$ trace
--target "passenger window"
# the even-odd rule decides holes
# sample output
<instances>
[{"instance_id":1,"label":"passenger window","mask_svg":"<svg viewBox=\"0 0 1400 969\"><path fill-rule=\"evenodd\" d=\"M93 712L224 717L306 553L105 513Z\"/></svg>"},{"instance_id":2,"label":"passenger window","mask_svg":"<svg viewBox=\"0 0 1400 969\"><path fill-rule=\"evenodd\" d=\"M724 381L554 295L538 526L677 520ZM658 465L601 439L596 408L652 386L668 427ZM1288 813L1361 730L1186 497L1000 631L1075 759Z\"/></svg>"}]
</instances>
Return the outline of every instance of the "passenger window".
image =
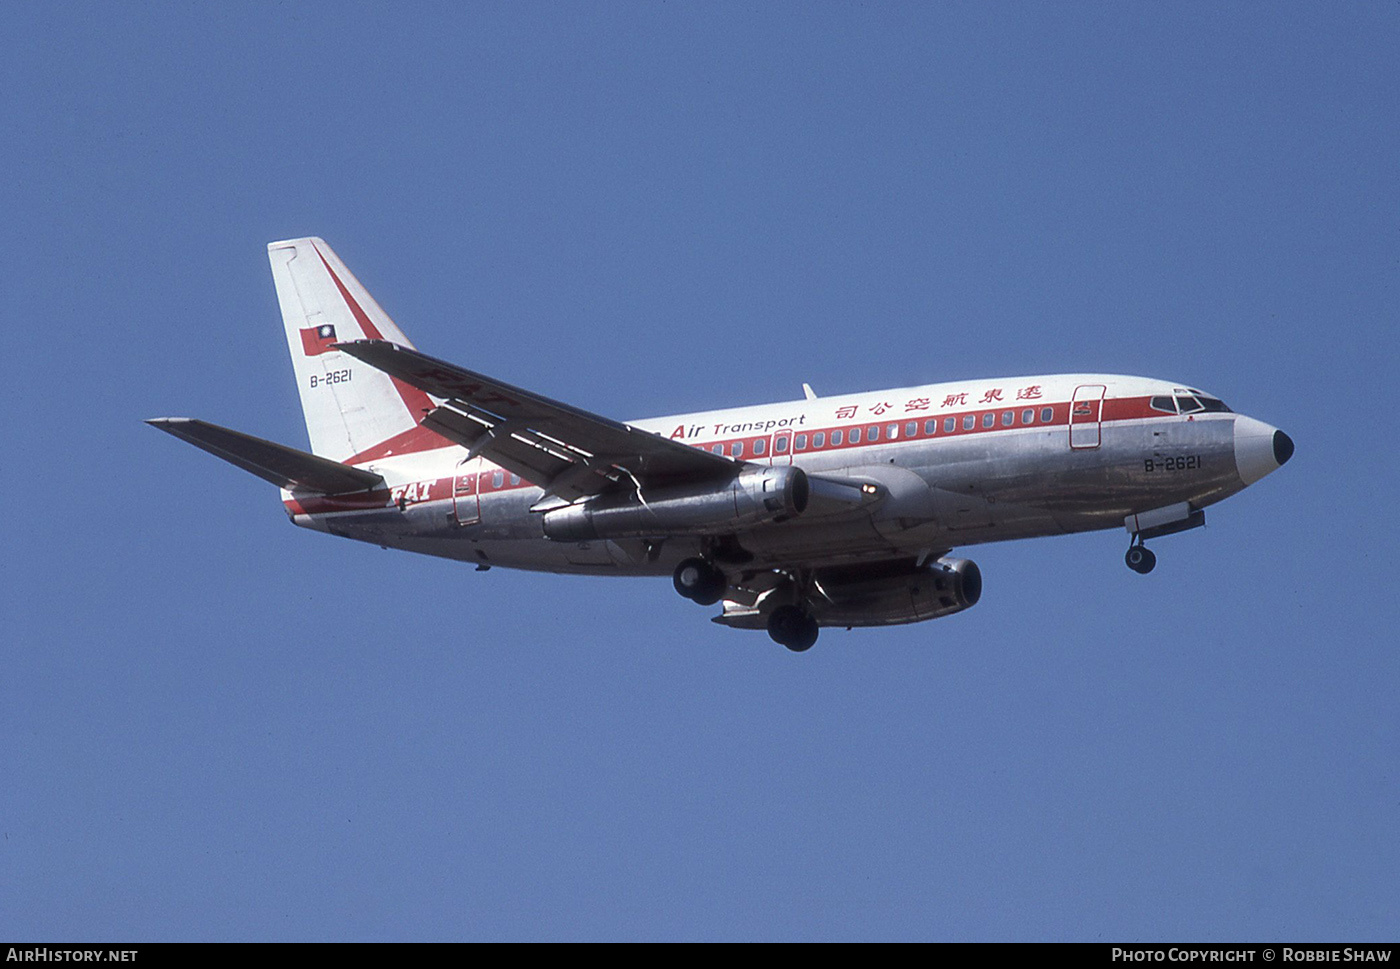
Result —
<instances>
[{"instance_id":1,"label":"passenger window","mask_svg":"<svg viewBox=\"0 0 1400 969\"><path fill-rule=\"evenodd\" d=\"M719 455L723 455L724 451L724 447L722 443L718 443L713 445L712 449L713 453Z\"/></svg>"},{"instance_id":2,"label":"passenger window","mask_svg":"<svg viewBox=\"0 0 1400 969\"><path fill-rule=\"evenodd\" d=\"M1008 427L1013 425L1015 421L1015 414L1011 411L1004 411L1001 416L1001 424Z\"/></svg>"},{"instance_id":3,"label":"passenger window","mask_svg":"<svg viewBox=\"0 0 1400 969\"><path fill-rule=\"evenodd\" d=\"M798 434L795 439L794 450L800 451L805 450L807 443L807 434Z\"/></svg>"},{"instance_id":4,"label":"passenger window","mask_svg":"<svg viewBox=\"0 0 1400 969\"><path fill-rule=\"evenodd\" d=\"M516 486L520 484L520 476L517 474L511 474L511 482L512 486Z\"/></svg>"},{"instance_id":5,"label":"passenger window","mask_svg":"<svg viewBox=\"0 0 1400 969\"><path fill-rule=\"evenodd\" d=\"M983 414L982 425L985 428L990 428L994 426L996 419L996 415L991 412Z\"/></svg>"},{"instance_id":6,"label":"passenger window","mask_svg":"<svg viewBox=\"0 0 1400 969\"><path fill-rule=\"evenodd\" d=\"M1034 422L1035 414L1034 409L1025 409L1021 415L1021 424L1031 424Z\"/></svg>"},{"instance_id":7,"label":"passenger window","mask_svg":"<svg viewBox=\"0 0 1400 969\"><path fill-rule=\"evenodd\" d=\"M965 431L974 429L976 425L976 416L972 414L964 415L962 427Z\"/></svg>"},{"instance_id":8,"label":"passenger window","mask_svg":"<svg viewBox=\"0 0 1400 969\"><path fill-rule=\"evenodd\" d=\"M502 487L504 482L504 472L498 470L493 473L492 478L492 487L498 489Z\"/></svg>"},{"instance_id":9,"label":"passenger window","mask_svg":"<svg viewBox=\"0 0 1400 969\"><path fill-rule=\"evenodd\" d=\"M886 437L890 440L898 439L899 425L892 424L887 427ZM909 429L908 436L913 436L916 432L915 425L910 424Z\"/></svg>"},{"instance_id":10,"label":"passenger window","mask_svg":"<svg viewBox=\"0 0 1400 969\"><path fill-rule=\"evenodd\" d=\"M816 432L813 436L813 448L822 448L825 444L825 432Z\"/></svg>"},{"instance_id":11,"label":"passenger window","mask_svg":"<svg viewBox=\"0 0 1400 969\"><path fill-rule=\"evenodd\" d=\"M786 435L782 435L777 438L775 442L775 451L778 453L786 453L789 445L789 437Z\"/></svg>"},{"instance_id":12,"label":"passenger window","mask_svg":"<svg viewBox=\"0 0 1400 969\"><path fill-rule=\"evenodd\" d=\"M831 434L831 444L834 446L840 446L843 441L843 432L840 430L834 430Z\"/></svg>"},{"instance_id":13,"label":"passenger window","mask_svg":"<svg viewBox=\"0 0 1400 969\"><path fill-rule=\"evenodd\" d=\"M944 433L952 433L956 428L956 419L953 417L947 417L944 421L944 428L943 426Z\"/></svg>"},{"instance_id":14,"label":"passenger window","mask_svg":"<svg viewBox=\"0 0 1400 969\"><path fill-rule=\"evenodd\" d=\"M853 428L850 432L850 443L854 445L859 443L861 440L861 428ZM834 432L833 437L835 440L835 434L840 432Z\"/></svg>"},{"instance_id":15,"label":"passenger window","mask_svg":"<svg viewBox=\"0 0 1400 969\"><path fill-rule=\"evenodd\" d=\"M905 425L905 438L914 437L918 434L918 426L917 422L910 422ZM927 433L933 433L930 429Z\"/></svg>"},{"instance_id":16,"label":"passenger window","mask_svg":"<svg viewBox=\"0 0 1400 969\"><path fill-rule=\"evenodd\" d=\"M937 419L928 419L924 425L924 431L925 435L932 436L936 434L937 426Z\"/></svg>"},{"instance_id":17,"label":"passenger window","mask_svg":"<svg viewBox=\"0 0 1400 969\"><path fill-rule=\"evenodd\" d=\"M1049 407L1041 408L1041 421L1045 423L1053 422L1053 408Z\"/></svg>"},{"instance_id":18,"label":"passenger window","mask_svg":"<svg viewBox=\"0 0 1400 969\"><path fill-rule=\"evenodd\" d=\"M867 429L867 440L871 442L879 441L880 436L880 428L877 426L872 426Z\"/></svg>"},{"instance_id":19,"label":"passenger window","mask_svg":"<svg viewBox=\"0 0 1400 969\"><path fill-rule=\"evenodd\" d=\"M754 442L753 449L755 456L762 456L766 451L767 438L760 438Z\"/></svg>"},{"instance_id":20,"label":"passenger window","mask_svg":"<svg viewBox=\"0 0 1400 969\"><path fill-rule=\"evenodd\" d=\"M731 444L730 451L732 457L741 457L743 454L743 441L736 441Z\"/></svg>"}]
</instances>

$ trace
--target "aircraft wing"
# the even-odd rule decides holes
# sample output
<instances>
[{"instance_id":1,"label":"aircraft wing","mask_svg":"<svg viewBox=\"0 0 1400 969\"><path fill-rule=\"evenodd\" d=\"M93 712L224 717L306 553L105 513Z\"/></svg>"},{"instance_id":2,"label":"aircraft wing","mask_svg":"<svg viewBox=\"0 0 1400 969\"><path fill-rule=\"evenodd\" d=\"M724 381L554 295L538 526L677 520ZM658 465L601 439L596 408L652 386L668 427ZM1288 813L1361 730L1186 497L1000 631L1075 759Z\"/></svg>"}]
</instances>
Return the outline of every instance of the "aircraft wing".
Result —
<instances>
[{"instance_id":1,"label":"aircraft wing","mask_svg":"<svg viewBox=\"0 0 1400 969\"><path fill-rule=\"evenodd\" d=\"M334 347L443 401L423 417L421 423L441 435L468 448L470 457L481 455L544 488L547 495L571 501L605 492L619 483L649 485L672 481L726 478L735 475L741 463L565 404L381 339L338 343Z\"/></svg>"}]
</instances>

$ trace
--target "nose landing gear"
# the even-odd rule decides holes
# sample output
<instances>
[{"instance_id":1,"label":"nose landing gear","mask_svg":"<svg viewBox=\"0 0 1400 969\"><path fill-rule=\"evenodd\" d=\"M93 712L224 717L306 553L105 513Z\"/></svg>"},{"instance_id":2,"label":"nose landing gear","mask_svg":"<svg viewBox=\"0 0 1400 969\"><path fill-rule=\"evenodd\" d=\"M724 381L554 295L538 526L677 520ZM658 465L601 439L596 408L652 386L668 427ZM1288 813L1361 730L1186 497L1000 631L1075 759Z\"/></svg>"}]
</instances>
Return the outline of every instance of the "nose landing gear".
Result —
<instances>
[{"instance_id":1,"label":"nose landing gear","mask_svg":"<svg viewBox=\"0 0 1400 969\"><path fill-rule=\"evenodd\" d=\"M1156 556L1139 540L1130 547L1125 554L1125 561L1128 567L1139 574L1149 574L1156 566Z\"/></svg>"}]
</instances>

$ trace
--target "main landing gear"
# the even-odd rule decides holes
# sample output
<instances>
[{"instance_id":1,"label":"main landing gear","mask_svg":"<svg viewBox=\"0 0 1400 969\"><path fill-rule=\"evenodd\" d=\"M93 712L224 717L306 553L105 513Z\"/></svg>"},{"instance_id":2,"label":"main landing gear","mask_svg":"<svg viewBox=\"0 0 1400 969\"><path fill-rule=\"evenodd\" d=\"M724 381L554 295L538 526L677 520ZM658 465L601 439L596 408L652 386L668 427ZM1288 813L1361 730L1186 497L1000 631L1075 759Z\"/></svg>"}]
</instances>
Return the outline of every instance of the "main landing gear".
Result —
<instances>
[{"instance_id":1,"label":"main landing gear","mask_svg":"<svg viewBox=\"0 0 1400 969\"><path fill-rule=\"evenodd\" d=\"M684 597L706 606L711 605L719 601L727 587L728 583L724 573L702 558L689 558L682 561L677 567L673 576L673 583L677 592Z\"/></svg>"},{"instance_id":2,"label":"main landing gear","mask_svg":"<svg viewBox=\"0 0 1400 969\"><path fill-rule=\"evenodd\" d=\"M774 609L767 621L767 629L771 638L776 642L795 652L802 652L811 648L815 643L819 634L819 627L817 621L803 609L797 605L785 604Z\"/></svg>"},{"instance_id":3,"label":"main landing gear","mask_svg":"<svg viewBox=\"0 0 1400 969\"><path fill-rule=\"evenodd\" d=\"M673 584L679 594L702 605L712 605L722 598L730 583L724 572L705 559L693 556L680 562L673 575ZM797 604L783 604L772 610L766 621L767 632L774 641L795 652L805 652L815 644L819 633L818 623L806 609Z\"/></svg>"},{"instance_id":4,"label":"main landing gear","mask_svg":"<svg viewBox=\"0 0 1400 969\"><path fill-rule=\"evenodd\" d=\"M1149 574L1156 566L1156 556L1139 540L1126 551L1125 560L1128 567L1139 574Z\"/></svg>"}]
</instances>

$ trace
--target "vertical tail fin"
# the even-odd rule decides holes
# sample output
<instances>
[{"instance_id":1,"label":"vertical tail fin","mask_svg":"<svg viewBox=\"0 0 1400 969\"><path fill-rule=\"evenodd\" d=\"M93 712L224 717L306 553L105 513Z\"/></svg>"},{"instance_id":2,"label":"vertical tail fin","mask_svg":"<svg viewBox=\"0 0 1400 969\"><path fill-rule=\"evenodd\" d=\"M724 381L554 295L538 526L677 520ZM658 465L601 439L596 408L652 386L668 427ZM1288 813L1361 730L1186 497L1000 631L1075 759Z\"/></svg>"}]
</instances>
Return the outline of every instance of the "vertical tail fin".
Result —
<instances>
[{"instance_id":1,"label":"vertical tail fin","mask_svg":"<svg viewBox=\"0 0 1400 969\"><path fill-rule=\"evenodd\" d=\"M363 339L383 339L409 348L413 345L327 244L317 237L269 243L268 253L313 453L342 463L372 450L389 453L397 449L381 447L396 438L414 431L432 401L422 391L363 364L333 347L334 343Z\"/></svg>"}]
</instances>

